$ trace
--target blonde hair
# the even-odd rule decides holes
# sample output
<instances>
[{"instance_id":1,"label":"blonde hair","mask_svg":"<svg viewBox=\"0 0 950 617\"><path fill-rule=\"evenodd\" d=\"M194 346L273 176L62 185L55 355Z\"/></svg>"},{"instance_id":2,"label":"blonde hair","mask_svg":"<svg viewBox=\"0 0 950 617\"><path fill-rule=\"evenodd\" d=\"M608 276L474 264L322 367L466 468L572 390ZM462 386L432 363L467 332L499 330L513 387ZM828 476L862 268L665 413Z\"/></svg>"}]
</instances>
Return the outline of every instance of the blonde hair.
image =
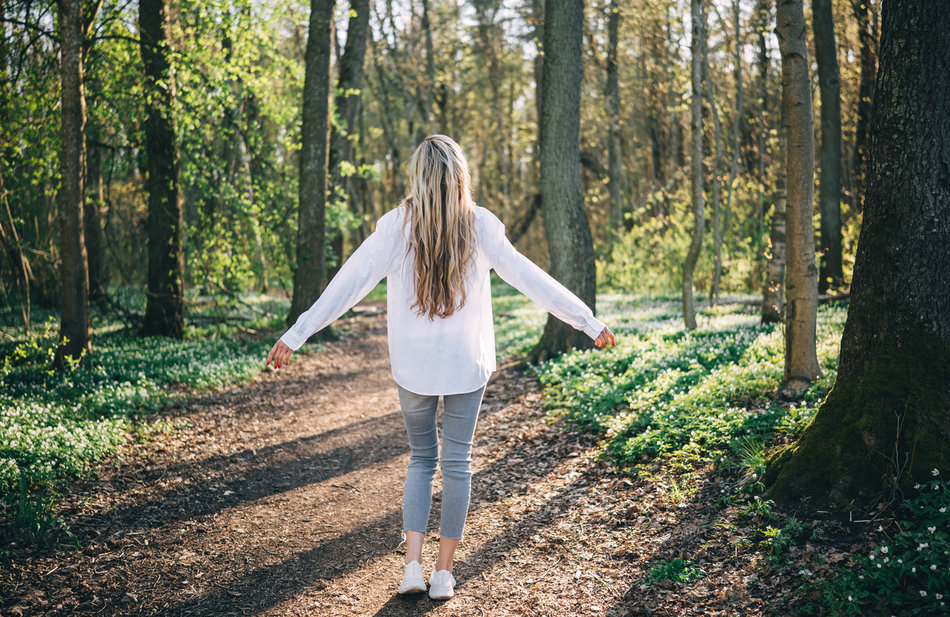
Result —
<instances>
[{"instance_id":1,"label":"blonde hair","mask_svg":"<svg viewBox=\"0 0 950 617\"><path fill-rule=\"evenodd\" d=\"M411 308L418 309L416 314L443 318L448 317L465 304L465 275L475 252L474 213L468 164L458 144L450 138L443 135L430 135L419 145L410 158L408 195L402 203L407 206L406 222L410 225L408 237L410 248L415 254L414 265L416 300Z\"/></svg>"}]
</instances>

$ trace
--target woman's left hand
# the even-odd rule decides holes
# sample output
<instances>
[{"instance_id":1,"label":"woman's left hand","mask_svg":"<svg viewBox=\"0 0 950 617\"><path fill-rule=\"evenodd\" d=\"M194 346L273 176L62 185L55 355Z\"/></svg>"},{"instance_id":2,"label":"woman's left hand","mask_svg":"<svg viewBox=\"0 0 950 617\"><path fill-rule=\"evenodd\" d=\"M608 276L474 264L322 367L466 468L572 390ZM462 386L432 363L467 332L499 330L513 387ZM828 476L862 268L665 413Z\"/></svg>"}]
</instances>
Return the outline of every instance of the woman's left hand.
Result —
<instances>
[{"instance_id":1,"label":"woman's left hand","mask_svg":"<svg viewBox=\"0 0 950 617\"><path fill-rule=\"evenodd\" d=\"M291 356L294 351L281 341L279 339L274 345L268 355L266 364L269 365L273 361L275 369L279 369L284 365L288 364Z\"/></svg>"},{"instance_id":2,"label":"woman's left hand","mask_svg":"<svg viewBox=\"0 0 950 617\"><path fill-rule=\"evenodd\" d=\"M609 343L612 347L615 346L615 342L613 333L611 332L609 328L605 327L604 329L598 336L594 343L598 348L602 348L606 347Z\"/></svg>"}]
</instances>

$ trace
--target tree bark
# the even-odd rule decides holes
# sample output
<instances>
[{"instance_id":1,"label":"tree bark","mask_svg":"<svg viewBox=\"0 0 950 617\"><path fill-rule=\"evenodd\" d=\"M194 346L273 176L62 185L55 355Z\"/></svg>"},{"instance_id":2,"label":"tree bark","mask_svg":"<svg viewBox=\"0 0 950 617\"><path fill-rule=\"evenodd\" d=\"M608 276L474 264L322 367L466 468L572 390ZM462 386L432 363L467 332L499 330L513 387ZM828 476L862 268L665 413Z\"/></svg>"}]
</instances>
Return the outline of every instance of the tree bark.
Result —
<instances>
[{"instance_id":1,"label":"tree bark","mask_svg":"<svg viewBox=\"0 0 950 617\"><path fill-rule=\"evenodd\" d=\"M942 3L907 0L889 0L884 4L880 60L870 131L868 189L851 290L851 301L842 339L838 376L834 387L799 441L774 459L767 476L772 496L783 499L813 496L813 504L872 505L914 490L914 484L931 478L931 470L939 469L942 478L950 467L950 339L950 278L950 188L950 73L950 14Z\"/></svg>"},{"instance_id":2,"label":"tree bark","mask_svg":"<svg viewBox=\"0 0 950 617\"><path fill-rule=\"evenodd\" d=\"M717 233L717 243L720 248L717 250L714 277L714 283L715 297L719 296L722 273L721 247L723 240L728 232L731 215L731 208L735 185L738 174L743 132L743 117L745 112L743 82L742 77L742 50L741 19L740 6L738 0L733 0L733 18L735 45L733 58L734 66L734 79L736 86L736 107L733 130L734 131L733 152L727 194L723 210L720 229Z\"/></svg>"},{"instance_id":3,"label":"tree bark","mask_svg":"<svg viewBox=\"0 0 950 617\"><path fill-rule=\"evenodd\" d=\"M624 212L623 202L624 168L622 158L620 130L620 106L617 59L618 36L619 24L621 20L620 8L616 0L612 0L608 7L608 45L606 65L606 80L605 95L610 128L608 139L608 156L609 176L608 187L610 195L610 225L612 230L618 231L622 228Z\"/></svg>"},{"instance_id":4,"label":"tree bark","mask_svg":"<svg viewBox=\"0 0 950 617\"><path fill-rule=\"evenodd\" d=\"M702 60L704 45L705 16L702 0L691 0L691 26L692 30L691 69L692 98L691 105L691 127L692 131L691 168L694 229L690 246L684 263L682 275L682 303L685 326L688 330L697 328L695 313L695 304L693 292L693 277L695 268L701 249L705 223L704 218L702 152Z\"/></svg>"},{"instance_id":5,"label":"tree bark","mask_svg":"<svg viewBox=\"0 0 950 617\"><path fill-rule=\"evenodd\" d=\"M102 209L105 203L102 178L101 157L101 148L99 144L99 131L97 126L88 126L86 133L86 197L84 205L84 238L87 249L87 254L90 298L95 302L101 301L106 294L107 286L106 259L106 242L102 220Z\"/></svg>"},{"instance_id":6,"label":"tree bark","mask_svg":"<svg viewBox=\"0 0 950 617\"><path fill-rule=\"evenodd\" d=\"M821 105L820 112L821 135L819 164L820 168L819 190L820 232L820 242L821 254L819 276L819 293L825 293L832 289L837 289L843 286L841 216L841 190L842 166L840 80L831 0L813 0L813 26Z\"/></svg>"},{"instance_id":7,"label":"tree bark","mask_svg":"<svg viewBox=\"0 0 950 617\"><path fill-rule=\"evenodd\" d=\"M768 29L770 0L758 0L755 11L756 31L758 42L758 81L758 125L756 133L757 143L757 175L760 185L765 186L767 181L766 175L770 157L768 150L768 139L769 125L768 118L769 106L768 87L770 64L770 58L766 38ZM764 218L763 199L757 198L755 202L755 224L754 243L757 257L760 253L761 239L764 226Z\"/></svg>"},{"instance_id":8,"label":"tree bark","mask_svg":"<svg viewBox=\"0 0 950 617\"><path fill-rule=\"evenodd\" d=\"M582 78L582 56L583 0L548 0L545 4L543 78L540 137L540 164L542 209L549 249L551 274L595 310L596 272L591 232L583 201L579 142L580 122L580 93ZM536 362L557 355L570 348L592 348L592 342L588 336L549 315L542 337L529 355Z\"/></svg>"},{"instance_id":9,"label":"tree bark","mask_svg":"<svg viewBox=\"0 0 950 617\"><path fill-rule=\"evenodd\" d=\"M703 60L704 76L714 127L714 142L715 146L712 178L713 197L712 201L713 219L714 268L709 300L712 305L719 298L722 260L721 252L722 244L721 195L722 189L720 169L723 154L722 137L722 129L714 86L711 78L708 60L708 52L704 43Z\"/></svg>"},{"instance_id":10,"label":"tree bark","mask_svg":"<svg viewBox=\"0 0 950 617\"><path fill-rule=\"evenodd\" d=\"M292 303L286 324L292 325L302 312L307 310L323 291L326 274L324 246L326 231L327 148L329 77L331 47L329 34L332 23L334 0L312 0L305 57L305 80L303 94L300 164L298 232Z\"/></svg>"},{"instance_id":11,"label":"tree bark","mask_svg":"<svg viewBox=\"0 0 950 617\"><path fill-rule=\"evenodd\" d=\"M146 187L148 194L148 288L146 309L142 331L146 335L157 335L181 338L184 329L183 275L184 271L182 203L180 188L180 166L172 109L175 87L170 68L169 50L167 41L169 25L169 8L166 0L139 0L140 47L145 74L144 87L146 101L145 144L148 168Z\"/></svg>"},{"instance_id":12,"label":"tree bark","mask_svg":"<svg viewBox=\"0 0 950 617\"><path fill-rule=\"evenodd\" d=\"M353 163L354 155L355 124L361 100L361 92L370 9L370 0L352 0L344 51L339 63L339 72L334 100L336 114L339 124L331 124L328 161L329 181L329 200L338 202L339 207L349 207L355 216L362 218L363 213L352 196L356 179L351 175L344 175L343 164ZM326 278L331 279L342 265L344 258L344 234L342 230L332 230L331 246L338 260Z\"/></svg>"},{"instance_id":13,"label":"tree bark","mask_svg":"<svg viewBox=\"0 0 950 617\"><path fill-rule=\"evenodd\" d=\"M867 147L869 139L868 131L874 95L875 75L877 60L877 35L875 27L876 21L872 19L869 0L851 0L852 10L858 23L860 70L854 150L854 175L852 192L858 211L863 211L866 172L867 164Z\"/></svg>"},{"instance_id":14,"label":"tree bark","mask_svg":"<svg viewBox=\"0 0 950 617\"><path fill-rule=\"evenodd\" d=\"M778 169L773 216L772 220L770 238L770 253L761 309L761 318L763 323L776 323L782 321L784 316L785 273L786 261L786 209L787 204L786 189L787 184L786 175L786 165L780 165ZM787 141L783 118L782 124L779 128L779 151L784 153L787 149Z\"/></svg>"},{"instance_id":15,"label":"tree bark","mask_svg":"<svg viewBox=\"0 0 950 617\"><path fill-rule=\"evenodd\" d=\"M429 17L429 0L421 0L422 7L421 26L423 30L426 56L426 63L425 68L426 82L420 90L422 119L420 130L427 135L431 132L432 100L432 91L435 86L435 73L431 25ZM368 8L368 0L359 0L366 3ZM349 40L349 29L348 31L348 42Z\"/></svg>"},{"instance_id":16,"label":"tree bark","mask_svg":"<svg viewBox=\"0 0 950 617\"><path fill-rule=\"evenodd\" d=\"M89 336L88 274L83 229L85 101L83 87L81 0L61 0L58 4L61 65L62 105L60 167L61 173L61 184L57 197L59 214L62 297L60 340L66 340L57 347L53 365L61 369L69 358L80 361L90 349Z\"/></svg>"},{"instance_id":17,"label":"tree bark","mask_svg":"<svg viewBox=\"0 0 950 617\"><path fill-rule=\"evenodd\" d=\"M816 349L817 291L817 273L812 222L814 195L814 164L813 125L805 27L802 0L779 0L777 6L777 32L782 59L782 93L785 129L788 145L786 152L787 182L787 238L785 360L784 383L790 392L798 392L820 375Z\"/></svg>"}]
</instances>

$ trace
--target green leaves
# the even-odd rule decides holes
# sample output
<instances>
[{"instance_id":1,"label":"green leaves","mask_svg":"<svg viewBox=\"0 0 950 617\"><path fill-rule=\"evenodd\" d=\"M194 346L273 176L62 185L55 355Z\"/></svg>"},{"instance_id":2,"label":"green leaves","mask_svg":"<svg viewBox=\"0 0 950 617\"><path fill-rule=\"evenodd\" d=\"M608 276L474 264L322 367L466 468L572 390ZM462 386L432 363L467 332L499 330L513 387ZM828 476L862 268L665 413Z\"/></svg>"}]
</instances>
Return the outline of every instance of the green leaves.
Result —
<instances>
[{"instance_id":1,"label":"green leaves","mask_svg":"<svg viewBox=\"0 0 950 617\"><path fill-rule=\"evenodd\" d=\"M594 351L566 354L539 367L538 372L551 414L585 430L603 435L603 457L619 467L634 471L640 465L658 458L685 471L720 457L723 450L739 451L769 441L777 429L801 430L833 381L844 310L822 309L819 348L826 376L810 389L803 404L785 407L771 403L782 377L782 340L779 328L760 324L757 315L742 312L740 305L724 305L702 313L700 329L690 332L682 330L678 304L619 296L608 304L602 319L612 325L620 318L626 325L618 326L618 347L608 353ZM752 453L743 454L749 467L758 468Z\"/></svg>"}]
</instances>

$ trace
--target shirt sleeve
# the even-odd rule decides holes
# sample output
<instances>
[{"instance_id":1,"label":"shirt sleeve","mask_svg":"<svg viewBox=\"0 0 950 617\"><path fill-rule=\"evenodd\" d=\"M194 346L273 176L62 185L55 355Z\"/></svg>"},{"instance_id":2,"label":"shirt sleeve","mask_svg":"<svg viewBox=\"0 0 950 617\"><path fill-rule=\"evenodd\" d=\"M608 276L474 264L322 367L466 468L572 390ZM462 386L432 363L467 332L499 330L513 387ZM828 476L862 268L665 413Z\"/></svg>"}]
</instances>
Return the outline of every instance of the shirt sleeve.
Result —
<instances>
[{"instance_id":1,"label":"shirt sleeve","mask_svg":"<svg viewBox=\"0 0 950 617\"><path fill-rule=\"evenodd\" d=\"M389 273L397 252L396 233L390 228L392 221L387 219L380 219L375 230L346 261L311 307L299 316L296 322L279 339L295 351L312 335L330 324L362 299Z\"/></svg>"},{"instance_id":2,"label":"shirt sleeve","mask_svg":"<svg viewBox=\"0 0 950 617\"><path fill-rule=\"evenodd\" d=\"M486 238L484 244L487 248L490 262L499 276L544 309L559 319L575 328L584 332L592 339L596 339L606 326L602 322L595 318L591 309L573 293L529 259L518 252L505 235L505 227L493 214L489 213L487 226L490 237Z\"/></svg>"}]
</instances>

